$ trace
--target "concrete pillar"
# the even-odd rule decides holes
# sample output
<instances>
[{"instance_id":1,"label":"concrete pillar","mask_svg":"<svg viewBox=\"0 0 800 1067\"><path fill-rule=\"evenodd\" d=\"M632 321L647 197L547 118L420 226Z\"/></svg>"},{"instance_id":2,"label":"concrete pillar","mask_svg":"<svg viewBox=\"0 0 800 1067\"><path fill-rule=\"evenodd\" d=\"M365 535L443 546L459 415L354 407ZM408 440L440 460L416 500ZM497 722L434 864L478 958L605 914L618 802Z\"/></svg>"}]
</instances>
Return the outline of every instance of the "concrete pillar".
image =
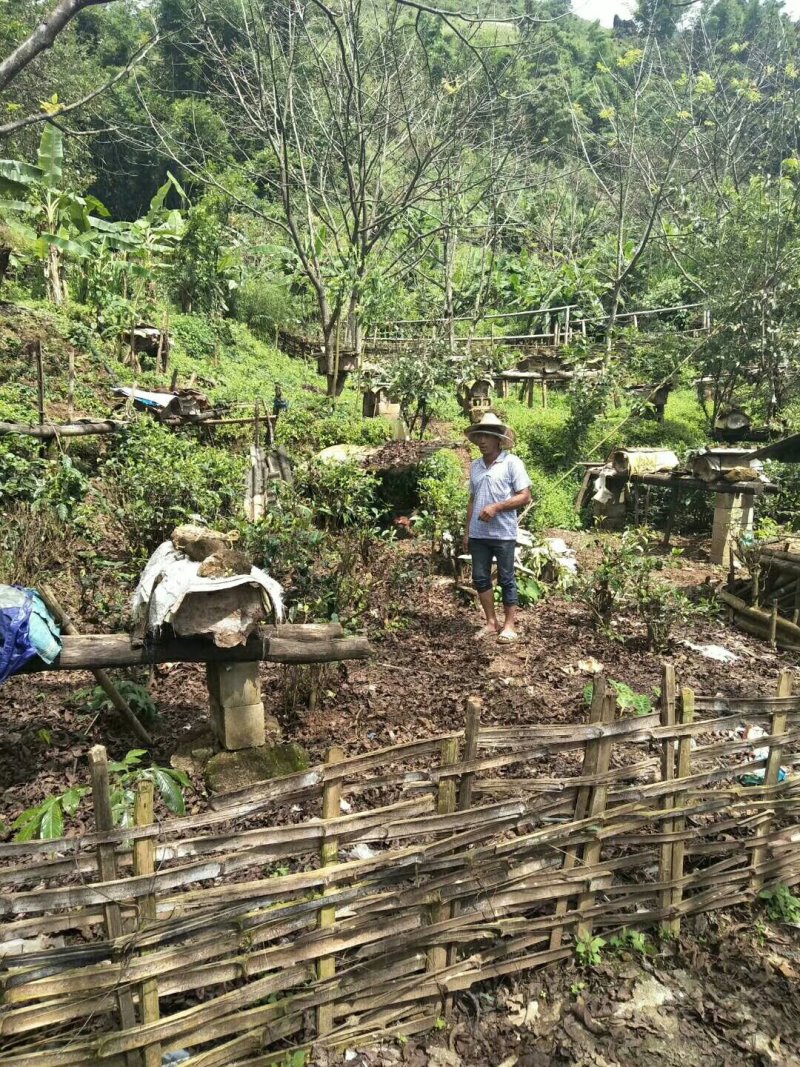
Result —
<instances>
[{"instance_id":1,"label":"concrete pillar","mask_svg":"<svg viewBox=\"0 0 800 1067\"><path fill-rule=\"evenodd\" d=\"M230 750L258 747L265 745L265 716L260 689L259 664L255 662L237 663L207 663L206 667L210 704L211 720L215 735L223 748Z\"/></svg>"},{"instance_id":2,"label":"concrete pillar","mask_svg":"<svg viewBox=\"0 0 800 1067\"><path fill-rule=\"evenodd\" d=\"M754 494L744 493L718 492L716 496L713 524L711 550L710 558L712 563L726 565L729 559L729 547L735 548L736 537L741 533L752 531Z\"/></svg>"},{"instance_id":3,"label":"concrete pillar","mask_svg":"<svg viewBox=\"0 0 800 1067\"><path fill-rule=\"evenodd\" d=\"M592 513L603 530L620 530L625 529L627 508L625 500L625 491L624 489L613 495L611 500L605 503L592 500Z\"/></svg>"}]
</instances>

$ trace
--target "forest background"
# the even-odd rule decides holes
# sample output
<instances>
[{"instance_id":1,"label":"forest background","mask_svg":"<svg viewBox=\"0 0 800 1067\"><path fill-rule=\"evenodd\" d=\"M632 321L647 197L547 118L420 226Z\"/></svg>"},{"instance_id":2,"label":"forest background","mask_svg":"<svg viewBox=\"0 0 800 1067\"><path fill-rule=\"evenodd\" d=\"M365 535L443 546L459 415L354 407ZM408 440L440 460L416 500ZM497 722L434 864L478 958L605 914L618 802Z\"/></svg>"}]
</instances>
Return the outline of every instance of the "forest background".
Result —
<instances>
[{"instance_id":1,"label":"forest background","mask_svg":"<svg viewBox=\"0 0 800 1067\"><path fill-rule=\"evenodd\" d=\"M25 340L44 329L51 417L79 405L82 414L108 413L108 384L165 385L154 369L131 366L122 338L137 321L170 328L174 369L206 377L213 401L251 400L279 380L292 401L278 436L298 456L339 441L383 441L389 424L358 419L360 399L349 386L339 401L308 392L315 374L280 355L274 344L281 329L320 338L331 392L336 347L362 348L376 334L413 334L420 345L378 372L401 396L425 402L427 418L454 418L457 380L506 365L514 353L499 344L489 360L468 357L470 338L528 333L553 323L564 306L591 324L565 355L579 371L602 348L607 374L582 377L547 410L505 404L535 483L538 526L575 525L576 462L620 444L666 445L683 450L704 442L717 415L735 402L758 423L793 428L798 394L799 289L798 28L776 0L722 0L689 4L643 0L610 30L575 16L563 1L499 3L479 13L403 0L301 0L288 4L245 0L61 3L70 14L51 47L15 66L42 15L37 3L10 0L0 19L0 136L0 265L5 300L38 316L35 322L4 315L0 420L35 419L37 394ZM85 443L48 458L33 443L5 437L0 444L0 497L10 516L2 535L3 578L23 581L48 563L44 545L74 537L93 565L110 557L109 536L132 571L178 519L191 514L225 522L238 512L245 458L233 430L213 449L141 423L114 449ZM260 562L292 557L291 578L311 567L320 523L374 532L385 502L363 471L321 474L312 464L280 508L245 535ZM444 454L421 473L416 500L434 536L457 526L463 507L463 475L455 457ZM626 384L675 381L663 425L625 396ZM648 331L632 331L629 312L686 306L708 310L713 328L699 338L691 333L693 310L661 313ZM761 515L793 522L800 493L786 467L782 495ZM297 594L308 617L329 617L339 594ZM79 372L77 393L67 397L66 367L71 354ZM701 404L691 385L699 376L712 384ZM696 501L700 524L708 521L706 498ZM176 473L168 487L160 474L165 464ZM458 342L466 359L449 359Z\"/></svg>"}]
</instances>

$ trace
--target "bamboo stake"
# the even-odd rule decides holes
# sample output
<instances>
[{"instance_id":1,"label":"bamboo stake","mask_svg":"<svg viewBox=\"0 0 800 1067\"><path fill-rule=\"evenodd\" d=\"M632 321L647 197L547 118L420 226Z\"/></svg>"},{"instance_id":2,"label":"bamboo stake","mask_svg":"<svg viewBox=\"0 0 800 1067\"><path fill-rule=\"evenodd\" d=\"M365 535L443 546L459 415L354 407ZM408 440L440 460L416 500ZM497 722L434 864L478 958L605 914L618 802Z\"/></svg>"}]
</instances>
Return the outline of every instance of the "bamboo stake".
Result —
<instances>
[{"instance_id":1,"label":"bamboo stake","mask_svg":"<svg viewBox=\"0 0 800 1067\"><path fill-rule=\"evenodd\" d=\"M153 824L154 785L151 780L142 780L137 784L135 797L134 820L136 826L147 826ZM146 1025L160 1019L158 978L150 978L141 983L139 993L141 1008L142 1023ZM155 844L152 838L143 838L135 841L133 848L133 866L135 875L153 875L155 870ZM156 920L157 916L156 894L150 893L139 898L140 927ZM161 1067L162 1057L161 1045L157 1043L143 1048L143 1067Z\"/></svg>"},{"instance_id":2,"label":"bamboo stake","mask_svg":"<svg viewBox=\"0 0 800 1067\"><path fill-rule=\"evenodd\" d=\"M662 726L674 729L676 718L675 712L676 696L675 670L673 664L664 664L662 674L661 717ZM661 768L661 781L672 781L675 776L675 756L676 744L674 740L667 738L662 741ZM660 848L659 881L665 883L669 881L672 869L673 843L664 843ZM659 905L662 909L668 909L671 903L671 890L661 890ZM662 804L665 811L675 807L675 794L669 794L663 797ZM668 834L674 832L674 820L666 820L663 825L663 833ZM665 922L661 924L662 932L669 932L669 923Z\"/></svg>"},{"instance_id":3,"label":"bamboo stake","mask_svg":"<svg viewBox=\"0 0 800 1067\"><path fill-rule=\"evenodd\" d=\"M68 381L67 404L67 420L71 423L74 417L74 402L75 380L75 348L70 344L68 354Z\"/></svg>"},{"instance_id":4,"label":"bamboo stake","mask_svg":"<svg viewBox=\"0 0 800 1067\"><path fill-rule=\"evenodd\" d=\"M340 813L342 781L341 776L326 781L323 791L322 817L326 820L336 819ZM316 1010L316 1029L318 1038L330 1033L334 1026L334 1012L335 1006L332 1002L319 1005ZM334 837L325 837L320 848L321 867L325 867L338 863L338 839ZM319 959L317 963L317 976L320 981L333 978L335 974L335 957L331 955ZM317 925L319 930L328 930L335 925L336 907L320 908ZM331 766L341 763L346 755L341 748L334 746L329 751L327 765Z\"/></svg>"},{"instance_id":5,"label":"bamboo stake","mask_svg":"<svg viewBox=\"0 0 800 1067\"><path fill-rule=\"evenodd\" d=\"M456 787L454 777L444 775L439 779L437 809L439 814L448 814L456 811ZM448 951L446 947L437 945L427 948L427 973L434 973L445 968L447 964ZM458 764L459 748L459 738L449 738L442 742L440 766L444 769ZM451 917L449 907L440 903L435 903L429 906L428 920L431 925Z\"/></svg>"},{"instance_id":6,"label":"bamboo stake","mask_svg":"<svg viewBox=\"0 0 800 1067\"><path fill-rule=\"evenodd\" d=\"M601 737L597 742L596 773L603 776L608 772L614 735ZM599 784L593 788L587 814L588 818L594 818L605 811L608 794L608 784ZM597 839L585 845L582 858L582 865L588 873L599 864L603 840ZM607 726L613 724L616 713L616 694L612 691L606 692L603 704L602 725ZM583 913L594 906L596 893L591 889L587 889L578 897L578 911ZM590 936L592 929L592 918L583 918L578 925L578 937Z\"/></svg>"},{"instance_id":7,"label":"bamboo stake","mask_svg":"<svg viewBox=\"0 0 800 1067\"><path fill-rule=\"evenodd\" d=\"M769 643L772 648L776 648L776 636L778 613L778 598L773 598L770 617L769 634Z\"/></svg>"},{"instance_id":8,"label":"bamboo stake","mask_svg":"<svg viewBox=\"0 0 800 1067\"><path fill-rule=\"evenodd\" d=\"M477 758L481 711L481 701L479 697L473 696L467 699L466 711L465 742L463 761L468 762ZM461 811L470 807L471 803L474 772L467 772L462 774L458 793L457 810Z\"/></svg>"},{"instance_id":9,"label":"bamboo stake","mask_svg":"<svg viewBox=\"0 0 800 1067\"><path fill-rule=\"evenodd\" d=\"M681 919L679 909L682 901L684 885L685 840L681 838L675 841L672 847L672 860L670 878L674 885L671 891L671 906L674 916L664 925L670 934L676 936L680 933ZM677 764L677 779L687 778L691 773L691 737L685 736L678 741ZM685 686L681 691L681 713L680 720L682 725L691 724L694 717L694 692ZM683 834L686 826L685 815L673 819L672 826L675 834ZM686 804L683 799L675 805L682 808Z\"/></svg>"},{"instance_id":10,"label":"bamboo stake","mask_svg":"<svg viewBox=\"0 0 800 1067\"><path fill-rule=\"evenodd\" d=\"M96 826L98 830L111 830L113 826L108 769L107 750L101 744L92 747L89 754L91 777L91 784ZM117 877L117 866L114 845L98 845L97 850L97 864L101 882L115 881ZM121 937L124 932L119 903L109 902L103 906L105 924L108 937L114 939ZM122 1029L127 1030L136 1026L133 998L129 988L117 993L117 999ZM134 1053L128 1053L127 1060L129 1067L138 1067L139 1057Z\"/></svg>"},{"instance_id":11,"label":"bamboo stake","mask_svg":"<svg viewBox=\"0 0 800 1067\"><path fill-rule=\"evenodd\" d=\"M783 743L780 741L771 743L764 772L764 786L771 787L777 785L779 777ZM758 870L768 856L768 845L761 845L753 850L751 863L752 867L750 885L755 897L763 887L764 877ZM773 738L786 733L787 713L784 709L778 709L772 714L770 733ZM792 695L792 676L790 670L784 669L780 673L777 689L777 697L788 697ZM774 819L774 809L765 811L761 832L763 837L771 832Z\"/></svg>"},{"instance_id":12,"label":"bamboo stake","mask_svg":"<svg viewBox=\"0 0 800 1067\"><path fill-rule=\"evenodd\" d=\"M592 701L588 720L590 724L598 724L602 722L607 683L604 675L595 676L593 684ZM549 949L554 950L561 946L563 934L563 926L559 921L569 910L569 897L557 900L555 915L557 923L552 930ZM592 786L582 786L578 788L573 818L576 822L585 818L592 790ZM597 742L586 742L581 777L595 774L597 767ZM578 845L565 849L562 872L569 872L575 867L578 854Z\"/></svg>"},{"instance_id":13,"label":"bamboo stake","mask_svg":"<svg viewBox=\"0 0 800 1067\"><path fill-rule=\"evenodd\" d=\"M465 740L463 762L471 762L477 758L481 711L482 707L481 699L476 696L472 696L467 699L466 709ZM472 790L475 772L466 772L462 774L459 786L456 810L463 811L471 807L472 800ZM456 963L457 953L457 945L450 945L447 961L449 967ZM457 917L461 912L460 901L455 901L452 906L451 913L453 917Z\"/></svg>"}]
</instances>

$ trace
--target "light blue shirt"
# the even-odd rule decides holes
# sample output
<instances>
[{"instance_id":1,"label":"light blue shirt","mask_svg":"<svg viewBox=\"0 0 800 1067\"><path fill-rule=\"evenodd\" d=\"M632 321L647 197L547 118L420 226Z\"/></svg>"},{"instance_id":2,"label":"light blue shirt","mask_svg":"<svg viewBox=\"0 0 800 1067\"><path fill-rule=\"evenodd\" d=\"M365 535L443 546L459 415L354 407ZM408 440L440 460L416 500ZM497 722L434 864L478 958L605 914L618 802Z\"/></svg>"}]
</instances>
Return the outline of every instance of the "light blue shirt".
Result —
<instances>
[{"instance_id":1,"label":"light blue shirt","mask_svg":"<svg viewBox=\"0 0 800 1067\"><path fill-rule=\"evenodd\" d=\"M532 484L520 457L502 450L495 462L488 467L482 457L472 463L470 473L470 494L474 501L468 537L508 540L516 539L518 528L517 512L513 510L499 512L488 522L480 521L478 517L485 505L504 502Z\"/></svg>"}]
</instances>

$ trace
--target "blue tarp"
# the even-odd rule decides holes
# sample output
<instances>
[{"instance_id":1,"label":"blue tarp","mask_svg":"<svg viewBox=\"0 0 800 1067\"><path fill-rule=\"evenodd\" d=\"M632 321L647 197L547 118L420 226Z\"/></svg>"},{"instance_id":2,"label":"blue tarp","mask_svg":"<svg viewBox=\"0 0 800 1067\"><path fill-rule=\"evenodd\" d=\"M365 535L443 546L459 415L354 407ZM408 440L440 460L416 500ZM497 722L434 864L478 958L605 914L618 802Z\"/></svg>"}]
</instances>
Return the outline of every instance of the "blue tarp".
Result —
<instances>
[{"instance_id":1,"label":"blue tarp","mask_svg":"<svg viewBox=\"0 0 800 1067\"><path fill-rule=\"evenodd\" d=\"M52 663L61 652L60 629L36 591L25 587L0 585L0 684L17 672L31 659L37 655L48 663Z\"/></svg>"}]
</instances>

